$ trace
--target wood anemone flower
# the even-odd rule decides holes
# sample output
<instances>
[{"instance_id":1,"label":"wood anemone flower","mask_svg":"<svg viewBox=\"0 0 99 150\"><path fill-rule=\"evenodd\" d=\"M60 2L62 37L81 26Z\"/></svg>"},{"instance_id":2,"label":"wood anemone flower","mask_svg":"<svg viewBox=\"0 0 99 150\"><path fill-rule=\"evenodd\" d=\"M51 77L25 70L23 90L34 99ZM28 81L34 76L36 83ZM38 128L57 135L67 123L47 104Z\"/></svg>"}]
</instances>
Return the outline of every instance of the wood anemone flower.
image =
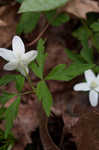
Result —
<instances>
[{"instance_id":1,"label":"wood anemone flower","mask_svg":"<svg viewBox=\"0 0 99 150\"><path fill-rule=\"evenodd\" d=\"M37 51L36 50L32 50L26 53L25 52L25 47L23 42L19 36L14 36L12 42L12 47L13 51L11 50L6 49L4 48L0 48L0 56L4 58L4 59L8 61L8 63L4 65L4 70L8 70L10 71L14 70L18 70L21 74L25 76L29 73L28 64L35 59L37 55Z\"/></svg>"},{"instance_id":2,"label":"wood anemone flower","mask_svg":"<svg viewBox=\"0 0 99 150\"><path fill-rule=\"evenodd\" d=\"M94 107L96 107L98 104L98 99L99 85L99 75L98 73L97 78L95 75L92 70L88 69L90 70L85 71L84 74L86 81L86 82L79 83L77 84L73 87L74 91L89 91L89 98L90 104Z\"/></svg>"}]
</instances>

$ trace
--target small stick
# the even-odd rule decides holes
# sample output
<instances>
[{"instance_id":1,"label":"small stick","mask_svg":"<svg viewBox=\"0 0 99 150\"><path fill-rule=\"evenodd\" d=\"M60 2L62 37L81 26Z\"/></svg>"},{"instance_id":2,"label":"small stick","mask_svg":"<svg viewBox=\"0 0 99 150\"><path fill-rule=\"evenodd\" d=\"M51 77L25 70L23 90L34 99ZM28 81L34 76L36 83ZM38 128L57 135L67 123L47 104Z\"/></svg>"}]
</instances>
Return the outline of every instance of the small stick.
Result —
<instances>
[{"instance_id":1,"label":"small stick","mask_svg":"<svg viewBox=\"0 0 99 150\"><path fill-rule=\"evenodd\" d=\"M60 150L60 147L59 149L53 141L48 132L48 127L47 126L48 122L48 118L45 113L43 109L41 103L39 106L38 116L39 118L39 123L40 127L39 125L40 135L41 141L43 145L44 150Z\"/></svg>"},{"instance_id":2,"label":"small stick","mask_svg":"<svg viewBox=\"0 0 99 150\"><path fill-rule=\"evenodd\" d=\"M33 45L41 38L48 28L49 27L49 23L48 25L47 23L42 32L40 32L40 33L36 38L36 39L29 43L28 46L32 46Z\"/></svg>"},{"instance_id":3,"label":"small stick","mask_svg":"<svg viewBox=\"0 0 99 150\"><path fill-rule=\"evenodd\" d=\"M63 128L60 141L60 147L61 149L63 144L64 138L64 133L65 127L63 127Z\"/></svg>"}]
</instances>

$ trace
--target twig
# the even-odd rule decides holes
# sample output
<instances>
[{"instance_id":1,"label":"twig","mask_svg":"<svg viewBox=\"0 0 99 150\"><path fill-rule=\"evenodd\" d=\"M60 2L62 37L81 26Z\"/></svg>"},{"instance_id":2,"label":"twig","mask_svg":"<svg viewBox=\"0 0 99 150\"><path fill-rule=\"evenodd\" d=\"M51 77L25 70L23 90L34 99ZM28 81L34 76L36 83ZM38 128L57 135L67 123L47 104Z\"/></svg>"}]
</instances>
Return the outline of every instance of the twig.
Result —
<instances>
[{"instance_id":1,"label":"twig","mask_svg":"<svg viewBox=\"0 0 99 150\"><path fill-rule=\"evenodd\" d=\"M40 103L38 114L39 119L39 123L40 127L39 125L40 135L41 141L43 145L44 150L59 150L61 149L57 147L52 140L52 139L49 134L48 131L48 127L47 126L48 122L48 118L45 113L43 109L41 104Z\"/></svg>"},{"instance_id":2,"label":"twig","mask_svg":"<svg viewBox=\"0 0 99 150\"><path fill-rule=\"evenodd\" d=\"M42 31L43 32L39 32L41 33L36 37L36 39L29 43L28 46L32 46L33 45L41 38L48 28L49 26L49 24L46 24L46 25Z\"/></svg>"},{"instance_id":3,"label":"twig","mask_svg":"<svg viewBox=\"0 0 99 150\"><path fill-rule=\"evenodd\" d=\"M65 127L63 127L63 128L60 141L60 146L59 144L60 148L62 148L63 143L64 139L64 133Z\"/></svg>"}]
</instances>

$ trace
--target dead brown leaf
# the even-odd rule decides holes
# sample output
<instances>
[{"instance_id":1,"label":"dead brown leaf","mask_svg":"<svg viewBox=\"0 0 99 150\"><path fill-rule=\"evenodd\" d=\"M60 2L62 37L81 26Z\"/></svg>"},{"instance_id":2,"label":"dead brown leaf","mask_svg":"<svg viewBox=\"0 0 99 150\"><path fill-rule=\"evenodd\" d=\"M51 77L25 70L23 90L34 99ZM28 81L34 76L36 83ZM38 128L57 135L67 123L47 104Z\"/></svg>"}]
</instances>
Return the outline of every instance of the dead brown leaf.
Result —
<instances>
[{"instance_id":1,"label":"dead brown leaf","mask_svg":"<svg viewBox=\"0 0 99 150\"><path fill-rule=\"evenodd\" d=\"M16 5L7 5L9 6L4 6L0 7L0 47L6 47L10 46L12 37L16 34L16 25L18 21L17 20L17 11L18 9Z\"/></svg>"},{"instance_id":2,"label":"dead brown leaf","mask_svg":"<svg viewBox=\"0 0 99 150\"><path fill-rule=\"evenodd\" d=\"M98 150L99 148L99 112L91 111L88 113L84 113L86 114L82 116L84 117L81 117L77 124L73 127L73 135L74 135L77 146L77 150Z\"/></svg>"},{"instance_id":3,"label":"dead brown leaf","mask_svg":"<svg viewBox=\"0 0 99 150\"><path fill-rule=\"evenodd\" d=\"M89 12L98 12L99 14L99 2L98 1L90 0L73 0L69 1L63 9L63 10L76 16L82 18L86 19L86 14Z\"/></svg>"},{"instance_id":4,"label":"dead brown leaf","mask_svg":"<svg viewBox=\"0 0 99 150\"><path fill-rule=\"evenodd\" d=\"M32 142L31 139L31 137L30 136L33 131L35 131L36 127L37 129L38 124L37 109L38 111L37 106L37 104L34 100L31 105L29 104L20 104L18 116L15 121L14 124L13 132L15 137L17 138L17 142L14 147L14 150L15 150L20 148L21 150L24 149L27 144Z\"/></svg>"},{"instance_id":5,"label":"dead brown leaf","mask_svg":"<svg viewBox=\"0 0 99 150\"><path fill-rule=\"evenodd\" d=\"M7 26L6 22L5 22L2 20L0 20L0 27L2 27Z\"/></svg>"}]
</instances>

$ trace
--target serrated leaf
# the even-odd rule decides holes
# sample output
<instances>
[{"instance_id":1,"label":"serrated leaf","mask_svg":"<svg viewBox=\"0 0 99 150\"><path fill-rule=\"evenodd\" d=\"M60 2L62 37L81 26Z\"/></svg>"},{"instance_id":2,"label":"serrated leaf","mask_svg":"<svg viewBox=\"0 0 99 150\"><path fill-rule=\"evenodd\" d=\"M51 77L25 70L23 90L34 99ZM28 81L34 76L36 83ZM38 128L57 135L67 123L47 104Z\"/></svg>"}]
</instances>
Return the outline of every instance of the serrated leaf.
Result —
<instances>
[{"instance_id":1,"label":"serrated leaf","mask_svg":"<svg viewBox=\"0 0 99 150\"><path fill-rule=\"evenodd\" d=\"M45 41L42 39L41 38L38 42L37 46L38 54L36 59L38 64L39 64L39 65L43 63L42 57L43 58L44 57L44 53L45 47L44 48Z\"/></svg>"},{"instance_id":2,"label":"serrated leaf","mask_svg":"<svg viewBox=\"0 0 99 150\"><path fill-rule=\"evenodd\" d=\"M57 14L56 16L56 10L51 11L45 12L46 17L49 23L54 26L59 26L63 24L64 23L68 22L69 20L69 16L65 13Z\"/></svg>"},{"instance_id":3,"label":"serrated leaf","mask_svg":"<svg viewBox=\"0 0 99 150\"><path fill-rule=\"evenodd\" d=\"M93 36L93 43L99 53L99 31L97 34L96 32Z\"/></svg>"},{"instance_id":4,"label":"serrated leaf","mask_svg":"<svg viewBox=\"0 0 99 150\"><path fill-rule=\"evenodd\" d=\"M48 117L50 114L52 103L52 96L45 82L46 81L40 81L37 85L37 94L38 100L42 101L43 107Z\"/></svg>"},{"instance_id":5,"label":"serrated leaf","mask_svg":"<svg viewBox=\"0 0 99 150\"><path fill-rule=\"evenodd\" d=\"M10 133L10 131L13 125L13 121L14 121L16 117L18 112L18 108L20 103L20 97L18 97L7 109L5 112L5 122L6 120L5 129L6 127L5 134L5 138L7 138L9 133Z\"/></svg>"},{"instance_id":6,"label":"serrated leaf","mask_svg":"<svg viewBox=\"0 0 99 150\"><path fill-rule=\"evenodd\" d=\"M67 55L72 61L81 63L85 63L85 61L81 56L80 54L75 53L70 50L66 48L65 51Z\"/></svg>"},{"instance_id":7,"label":"serrated leaf","mask_svg":"<svg viewBox=\"0 0 99 150\"><path fill-rule=\"evenodd\" d=\"M85 59L87 63L93 63L93 49L92 48L88 48L87 50L87 47L82 49L80 55L81 53L81 56Z\"/></svg>"},{"instance_id":8,"label":"serrated leaf","mask_svg":"<svg viewBox=\"0 0 99 150\"><path fill-rule=\"evenodd\" d=\"M29 33L33 31L33 28L34 30L36 26L40 17L40 13L26 12L28 13L23 13L20 19L20 21L18 25L17 26L16 33L20 35L22 32L25 33Z\"/></svg>"},{"instance_id":9,"label":"serrated leaf","mask_svg":"<svg viewBox=\"0 0 99 150\"><path fill-rule=\"evenodd\" d=\"M0 110L0 120L4 119L4 114L6 110L6 108L5 107L1 107Z\"/></svg>"},{"instance_id":10,"label":"serrated leaf","mask_svg":"<svg viewBox=\"0 0 99 150\"><path fill-rule=\"evenodd\" d=\"M13 150L8 148L13 147L15 140L14 136L11 134L10 133L7 139L5 139L4 135L4 131L0 129L0 150Z\"/></svg>"},{"instance_id":11,"label":"serrated leaf","mask_svg":"<svg viewBox=\"0 0 99 150\"><path fill-rule=\"evenodd\" d=\"M89 48L88 39L88 33L86 31L83 31L82 35L81 33L81 42L83 47L80 54L81 54L81 56L85 59L87 63L93 63L93 50L90 46Z\"/></svg>"},{"instance_id":12,"label":"serrated leaf","mask_svg":"<svg viewBox=\"0 0 99 150\"><path fill-rule=\"evenodd\" d=\"M24 86L24 84L25 78L23 76L19 75L17 75L16 78L16 90L17 88L18 92L21 92Z\"/></svg>"},{"instance_id":13,"label":"serrated leaf","mask_svg":"<svg viewBox=\"0 0 99 150\"><path fill-rule=\"evenodd\" d=\"M97 65L93 68L94 72L99 73L99 66Z\"/></svg>"},{"instance_id":14,"label":"serrated leaf","mask_svg":"<svg viewBox=\"0 0 99 150\"><path fill-rule=\"evenodd\" d=\"M56 16L56 10L50 10L52 11L48 11L44 12L45 16L47 19L49 23L52 23L53 18Z\"/></svg>"},{"instance_id":15,"label":"serrated leaf","mask_svg":"<svg viewBox=\"0 0 99 150\"><path fill-rule=\"evenodd\" d=\"M7 102L15 96L17 95L13 93L3 92L1 96L0 97L0 103L4 105L5 103L6 105L6 101Z\"/></svg>"},{"instance_id":16,"label":"serrated leaf","mask_svg":"<svg viewBox=\"0 0 99 150\"><path fill-rule=\"evenodd\" d=\"M94 23L90 26L94 32L99 32L99 22L96 22Z\"/></svg>"},{"instance_id":17,"label":"serrated leaf","mask_svg":"<svg viewBox=\"0 0 99 150\"><path fill-rule=\"evenodd\" d=\"M45 44L44 40L40 39L37 45L38 54L36 58L36 60L37 64L33 63L31 64L32 70L35 74L36 75L40 78L42 79L43 77L44 63L45 65L46 54L44 52L45 49L44 44Z\"/></svg>"},{"instance_id":18,"label":"serrated leaf","mask_svg":"<svg viewBox=\"0 0 99 150\"><path fill-rule=\"evenodd\" d=\"M58 65L54 68L52 70L45 79L46 80L51 80L49 79L53 78L57 80L57 76L59 79L59 77L66 69L66 65L64 64L60 64Z\"/></svg>"},{"instance_id":19,"label":"serrated leaf","mask_svg":"<svg viewBox=\"0 0 99 150\"><path fill-rule=\"evenodd\" d=\"M61 14L59 14L54 20L54 22L53 20L51 24L54 26L59 26L69 21L69 16L67 14L63 13Z\"/></svg>"},{"instance_id":20,"label":"serrated leaf","mask_svg":"<svg viewBox=\"0 0 99 150\"><path fill-rule=\"evenodd\" d=\"M81 53L80 53L84 60L88 63L93 63L93 50L90 46L89 48L88 40L91 35L90 31L86 28L85 27L81 27L73 33L73 36L79 39L80 40L83 47L81 51Z\"/></svg>"},{"instance_id":21,"label":"serrated leaf","mask_svg":"<svg viewBox=\"0 0 99 150\"><path fill-rule=\"evenodd\" d=\"M16 0L17 2L21 3L25 0Z\"/></svg>"},{"instance_id":22,"label":"serrated leaf","mask_svg":"<svg viewBox=\"0 0 99 150\"><path fill-rule=\"evenodd\" d=\"M8 84L10 82L15 80L16 79L16 75L6 75L0 78L0 86Z\"/></svg>"},{"instance_id":23,"label":"serrated leaf","mask_svg":"<svg viewBox=\"0 0 99 150\"><path fill-rule=\"evenodd\" d=\"M39 67L36 63L32 62L30 66L31 69L37 77L42 78L42 73Z\"/></svg>"},{"instance_id":24,"label":"serrated leaf","mask_svg":"<svg viewBox=\"0 0 99 150\"><path fill-rule=\"evenodd\" d=\"M57 66L54 68L52 70L45 79L48 80L54 80L65 81L69 81L78 76L82 74L84 71L92 68L96 66L93 64L88 64L74 63L75 64L71 64L68 68L65 68L64 63L62 66L62 64Z\"/></svg>"},{"instance_id":25,"label":"serrated leaf","mask_svg":"<svg viewBox=\"0 0 99 150\"><path fill-rule=\"evenodd\" d=\"M5 107L1 107L0 110L0 115L1 115L5 112L6 108Z\"/></svg>"},{"instance_id":26,"label":"serrated leaf","mask_svg":"<svg viewBox=\"0 0 99 150\"><path fill-rule=\"evenodd\" d=\"M91 34L89 30L86 28L82 26L83 27L80 27L72 33L74 37L75 37L80 40L82 40L82 36L85 32L86 34L87 39L89 37L90 37Z\"/></svg>"},{"instance_id":27,"label":"serrated leaf","mask_svg":"<svg viewBox=\"0 0 99 150\"><path fill-rule=\"evenodd\" d=\"M68 2L68 0L60 0L62 1L58 0L60 1L52 0L24 0L24 1L21 6L19 12L27 12L32 11L36 12L41 11L46 11L54 9L63 5L67 3L65 2Z\"/></svg>"}]
</instances>

